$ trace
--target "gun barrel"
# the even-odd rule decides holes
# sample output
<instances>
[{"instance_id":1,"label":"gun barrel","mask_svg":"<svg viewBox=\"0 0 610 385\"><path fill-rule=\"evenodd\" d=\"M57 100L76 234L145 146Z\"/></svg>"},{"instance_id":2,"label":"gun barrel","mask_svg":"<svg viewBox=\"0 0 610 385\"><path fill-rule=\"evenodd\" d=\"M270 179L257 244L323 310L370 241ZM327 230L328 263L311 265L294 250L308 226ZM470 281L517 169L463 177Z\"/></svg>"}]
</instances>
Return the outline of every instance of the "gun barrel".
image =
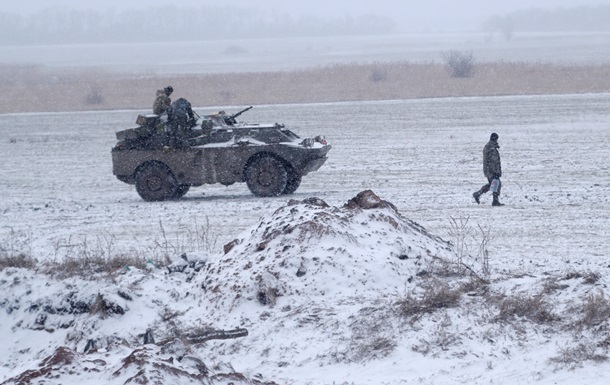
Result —
<instances>
[{"instance_id":1,"label":"gun barrel","mask_svg":"<svg viewBox=\"0 0 610 385\"><path fill-rule=\"evenodd\" d=\"M244 109L245 110L240 111L237 113L230 116L230 119L233 119L237 117L243 113L253 108L253 106L251 106Z\"/></svg>"}]
</instances>

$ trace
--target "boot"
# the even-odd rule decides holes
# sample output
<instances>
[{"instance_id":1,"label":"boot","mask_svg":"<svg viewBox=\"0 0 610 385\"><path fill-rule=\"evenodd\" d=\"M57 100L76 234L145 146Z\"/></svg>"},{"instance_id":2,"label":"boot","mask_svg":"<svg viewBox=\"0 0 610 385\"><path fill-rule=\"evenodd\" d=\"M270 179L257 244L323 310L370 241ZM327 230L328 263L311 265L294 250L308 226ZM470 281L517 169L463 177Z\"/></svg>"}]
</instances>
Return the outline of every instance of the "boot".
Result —
<instances>
[{"instance_id":1,"label":"boot","mask_svg":"<svg viewBox=\"0 0 610 385\"><path fill-rule=\"evenodd\" d=\"M497 193L493 193L493 197L492 206L504 206L504 204L500 203L499 198L499 194Z\"/></svg>"},{"instance_id":2,"label":"boot","mask_svg":"<svg viewBox=\"0 0 610 385\"><path fill-rule=\"evenodd\" d=\"M478 191L473 193L473 198L474 198L476 203L479 204L480 204L480 199L479 199L481 195L482 194Z\"/></svg>"}]
</instances>

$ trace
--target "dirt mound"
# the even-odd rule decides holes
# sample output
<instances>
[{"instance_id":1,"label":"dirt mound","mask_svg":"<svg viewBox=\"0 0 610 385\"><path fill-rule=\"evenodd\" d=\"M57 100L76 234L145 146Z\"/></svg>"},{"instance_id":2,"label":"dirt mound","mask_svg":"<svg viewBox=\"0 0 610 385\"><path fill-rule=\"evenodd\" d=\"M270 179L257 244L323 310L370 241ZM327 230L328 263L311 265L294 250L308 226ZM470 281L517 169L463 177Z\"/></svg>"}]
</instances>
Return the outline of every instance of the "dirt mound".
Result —
<instances>
[{"instance_id":1,"label":"dirt mound","mask_svg":"<svg viewBox=\"0 0 610 385\"><path fill-rule=\"evenodd\" d=\"M416 223L403 217L392 204L381 199L368 189L360 193L341 207L331 206L319 198L309 198L302 201L292 200L269 215L262 217L253 229L225 246L225 255L208 264L204 284L207 299L217 306L232 306L244 301L256 301L264 305L274 306L281 297L301 296L309 298L322 296L343 297L347 298L381 292L394 293L404 290L406 283L436 260L450 260L455 256L450 244L432 235Z\"/></svg>"}]
</instances>

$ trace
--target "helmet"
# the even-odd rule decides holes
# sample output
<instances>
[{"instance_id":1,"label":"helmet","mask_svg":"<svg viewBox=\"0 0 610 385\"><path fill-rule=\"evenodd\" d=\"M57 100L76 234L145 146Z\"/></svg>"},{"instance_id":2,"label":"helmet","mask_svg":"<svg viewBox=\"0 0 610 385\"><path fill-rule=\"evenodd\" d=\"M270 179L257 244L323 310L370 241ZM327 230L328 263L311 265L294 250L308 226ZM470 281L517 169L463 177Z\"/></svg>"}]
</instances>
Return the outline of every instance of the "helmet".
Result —
<instances>
[{"instance_id":1,"label":"helmet","mask_svg":"<svg viewBox=\"0 0 610 385\"><path fill-rule=\"evenodd\" d=\"M172 86L168 86L164 88L165 93L168 95L172 93L173 92L173 88Z\"/></svg>"},{"instance_id":2,"label":"helmet","mask_svg":"<svg viewBox=\"0 0 610 385\"><path fill-rule=\"evenodd\" d=\"M490 137L490 140L494 141L498 140L499 137L497 133L492 133Z\"/></svg>"}]
</instances>

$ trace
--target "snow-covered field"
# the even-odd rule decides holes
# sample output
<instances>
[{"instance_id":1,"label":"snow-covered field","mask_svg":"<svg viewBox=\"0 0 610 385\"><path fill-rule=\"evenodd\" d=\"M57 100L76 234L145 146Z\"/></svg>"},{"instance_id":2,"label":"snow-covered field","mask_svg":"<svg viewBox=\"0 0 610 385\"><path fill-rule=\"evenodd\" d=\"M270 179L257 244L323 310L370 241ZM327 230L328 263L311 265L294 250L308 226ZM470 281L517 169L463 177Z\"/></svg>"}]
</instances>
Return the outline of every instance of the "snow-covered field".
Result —
<instances>
[{"instance_id":1,"label":"snow-covered field","mask_svg":"<svg viewBox=\"0 0 610 385\"><path fill-rule=\"evenodd\" d=\"M140 285L142 297L155 302L178 302L185 318L228 328L248 325L249 337L227 342L210 342L196 348L201 358L231 363L236 371L279 384L444 384L609 383L606 356L610 338L602 327L574 334L564 330L573 305L589 294L608 293L610 230L610 167L607 162L610 140L610 94L586 95L472 98L270 106L258 106L241 117L247 122L282 122L303 137L324 134L333 146L325 166L304 178L300 189L290 197L258 198L251 195L244 184L195 187L180 201L150 203L140 200L133 187L117 181L111 173L110 151L116 131L132 126L140 111L0 115L0 253L24 253L40 261L58 261L88 255L112 256L130 254L154 259L186 253L213 260L248 283L245 272L235 267L249 256L246 244L233 250L234 264L223 260L223 246L235 238L255 237L260 217L269 217L289 201L317 197L338 208L367 188L396 206L402 217L424 226L432 235L457 244L465 240L465 262L482 276L483 265L478 248L482 239L481 230L489 231L490 290L507 294L536 292L546 278L595 276L590 285L580 285L572 278L557 297L554 312L565 321L539 325L517 319L514 324L480 323L489 308L476 306L438 312L398 325L371 311L386 309L409 292L407 281L410 273L386 276L378 271L385 268L376 256L390 251L399 236L377 224L367 227L360 217L354 239L379 238L350 269L371 277L362 287L373 292L352 291L337 265L336 287L325 281L333 294L320 299L306 288L288 290L268 312L255 302L233 298L234 288L218 295L215 302L187 292L196 285L163 275L165 270L152 268L151 276L133 277L134 271L119 279L118 286ZM9 294L0 304L1 357L0 382L32 366L60 346L83 340L59 331L51 333L26 327L29 321L18 311L7 311L15 296L28 297L22 282L29 282L31 291L61 292L52 281L46 284L34 274L9 270L2 272L0 281ZM471 195L484 183L481 164L482 148L493 131L498 133L503 166L503 208L492 208L489 194L476 206ZM110 322L76 321L82 332L128 339L155 322L154 310L132 309L141 318L115 316ZM357 357L357 316L368 319L385 338L396 343L387 353L367 361ZM591 341L595 354L579 363L562 365L548 360L581 341ZM320 243L351 255L353 248L345 238L324 236ZM221 109L236 111L242 106L194 109L201 115ZM322 250L306 243L304 255ZM338 250L336 265L346 261ZM203 285L201 274L192 280ZM102 290L82 283L89 291ZM41 345L31 344L38 337Z\"/></svg>"},{"instance_id":2,"label":"snow-covered field","mask_svg":"<svg viewBox=\"0 0 610 385\"><path fill-rule=\"evenodd\" d=\"M381 197L395 204L403 214L444 237L451 217L469 217L472 223L494 228L494 267L508 269L529 268L531 264L546 265L549 260L560 269L578 261L590 264L604 264L608 243L605 235L610 222L606 217L609 201L610 169L606 162L610 137L610 94L595 95L478 98L272 106L256 106L241 118L249 122L282 122L302 137L324 134L333 146L327 162L320 170L305 177L294 198L319 197L339 205L363 189L372 189ZM264 199L253 197L243 183L230 186L210 185L192 189L182 201L146 204L138 196L133 187L120 182L112 175L110 149L116 141L114 132L133 126L137 115L147 111L111 111L107 112L9 115L0 116L1 203L2 223L0 239L21 239L36 258L53 259L70 253L70 246L99 238L118 250L148 246L163 235L161 224L167 236L180 237L182 227L196 225L208 227L219 247L253 224L263 214L286 202L286 197ZM481 207L474 204L471 194L485 182L482 172L482 148L493 131L499 133L503 166L503 200L508 207L491 210L491 196L484 196ZM195 108L200 114L213 112L221 108L237 111L239 107Z\"/></svg>"},{"instance_id":3,"label":"snow-covered field","mask_svg":"<svg viewBox=\"0 0 610 385\"><path fill-rule=\"evenodd\" d=\"M438 62L443 60L442 52L453 50L471 51L478 62L545 62L579 64L592 64L607 63L610 52L610 34L597 32L581 33L516 33L510 41L497 34L475 32L471 33L421 34L405 34L370 36L350 36L225 40L184 42L80 45L30 46L0 46L1 63L20 65L28 64L55 67L100 67L130 72L177 73L260 72L299 69L336 64L349 64L357 62Z\"/></svg>"}]
</instances>

